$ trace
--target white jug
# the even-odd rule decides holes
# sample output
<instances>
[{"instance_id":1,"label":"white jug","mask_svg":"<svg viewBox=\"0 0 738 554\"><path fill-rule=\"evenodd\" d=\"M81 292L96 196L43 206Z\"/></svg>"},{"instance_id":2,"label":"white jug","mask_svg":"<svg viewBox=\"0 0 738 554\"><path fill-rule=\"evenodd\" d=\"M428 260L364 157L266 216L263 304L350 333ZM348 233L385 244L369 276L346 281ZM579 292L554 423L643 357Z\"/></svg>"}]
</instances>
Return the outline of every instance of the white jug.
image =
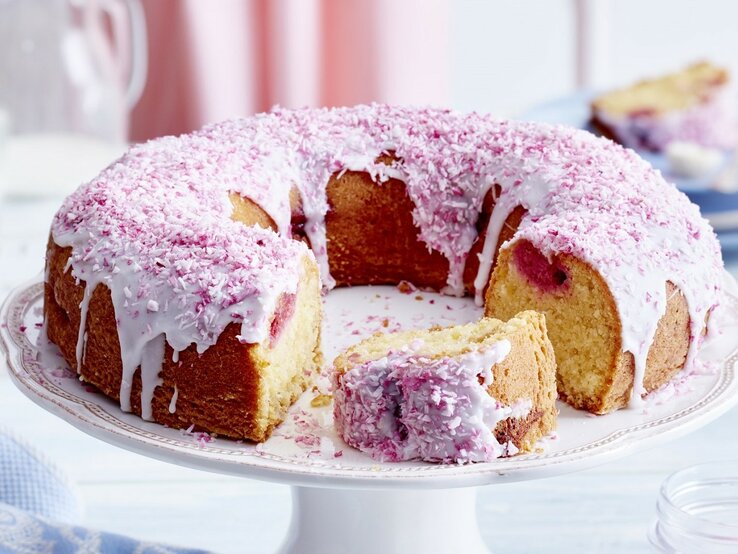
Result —
<instances>
[{"instance_id":1,"label":"white jug","mask_svg":"<svg viewBox=\"0 0 738 554\"><path fill-rule=\"evenodd\" d=\"M0 0L0 188L25 194L44 192L64 193L84 180L89 179L121 152L127 140L130 111L140 97L145 81L147 53L145 26L142 9L138 0Z\"/></svg>"}]
</instances>

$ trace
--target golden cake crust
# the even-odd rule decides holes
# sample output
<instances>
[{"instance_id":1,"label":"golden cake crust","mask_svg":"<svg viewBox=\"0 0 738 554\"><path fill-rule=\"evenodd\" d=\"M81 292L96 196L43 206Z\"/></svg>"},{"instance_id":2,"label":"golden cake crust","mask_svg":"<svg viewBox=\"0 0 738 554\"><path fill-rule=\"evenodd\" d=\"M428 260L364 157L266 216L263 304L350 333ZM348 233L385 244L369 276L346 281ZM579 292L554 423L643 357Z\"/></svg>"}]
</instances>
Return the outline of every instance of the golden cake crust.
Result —
<instances>
[{"instance_id":1,"label":"golden cake crust","mask_svg":"<svg viewBox=\"0 0 738 554\"><path fill-rule=\"evenodd\" d=\"M163 384L155 389L152 405L152 418L156 422L177 428L187 428L194 424L194 430L206 430L215 434L258 441L266 440L275 426L282 421L287 409L307 387L321 363L320 351L314 348L312 364L306 366L305 376L293 389L276 418L264 403L264 357L259 345L241 343L237 338L241 327L231 323L220 336L216 344L199 355L194 345L179 353L177 362L173 362L173 351L167 343L160 376ZM80 307L85 286L76 283L70 272L65 269L71 249L59 247L50 239L47 254L48 277L45 284L44 305L48 338L57 345L68 364L86 382L93 385L108 397L119 400L122 371L122 363L114 310L109 289L101 283L92 293L87 316L87 341L81 369L76 367L76 349L80 319ZM141 416L141 379L139 368L134 375L131 398L132 411ZM176 410L169 411L177 387ZM310 279L317 286L317 269Z\"/></svg>"},{"instance_id":2,"label":"golden cake crust","mask_svg":"<svg viewBox=\"0 0 738 554\"><path fill-rule=\"evenodd\" d=\"M432 251L418 238L418 231L413 222L412 216L413 204L406 192L405 184L395 178L380 184L374 183L367 173L349 171L340 177L332 176L327 187L330 210L326 216L326 225L328 237L328 255L331 274L339 285L396 284L404 280L420 287L428 287L439 290L445 285L448 272L448 261L441 253Z\"/></svg>"}]
</instances>

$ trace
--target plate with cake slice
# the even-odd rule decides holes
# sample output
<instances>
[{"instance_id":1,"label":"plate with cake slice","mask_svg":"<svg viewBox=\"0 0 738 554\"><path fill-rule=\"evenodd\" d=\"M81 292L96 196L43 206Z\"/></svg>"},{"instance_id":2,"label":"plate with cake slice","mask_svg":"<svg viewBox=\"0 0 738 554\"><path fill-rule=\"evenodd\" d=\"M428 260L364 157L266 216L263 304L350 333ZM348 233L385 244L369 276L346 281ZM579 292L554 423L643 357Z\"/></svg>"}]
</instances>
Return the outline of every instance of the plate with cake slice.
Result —
<instances>
[{"instance_id":1,"label":"plate with cake slice","mask_svg":"<svg viewBox=\"0 0 738 554\"><path fill-rule=\"evenodd\" d=\"M689 196L702 210L721 237L723 246L735 250L737 234L728 232L738 229L738 109L738 93L728 70L708 62L700 62L669 74L640 81L630 86L606 92L583 91L539 105L524 112L521 119L562 124L593 131L634 150Z\"/></svg>"}]
</instances>

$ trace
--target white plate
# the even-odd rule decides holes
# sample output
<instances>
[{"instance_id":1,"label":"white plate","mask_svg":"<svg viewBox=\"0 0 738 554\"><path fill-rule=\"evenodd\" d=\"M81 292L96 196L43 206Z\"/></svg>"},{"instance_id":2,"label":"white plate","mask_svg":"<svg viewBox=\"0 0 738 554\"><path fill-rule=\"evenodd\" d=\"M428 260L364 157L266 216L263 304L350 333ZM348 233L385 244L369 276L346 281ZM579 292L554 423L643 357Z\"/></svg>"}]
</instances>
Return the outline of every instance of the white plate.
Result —
<instances>
[{"instance_id":1,"label":"white plate","mask_svg":"<svg viewBox=\"0 0 738 554\"><path fill-rule=\"evenodd\" d=\"M7 299L0 313L0 340L6 352L11 375L20 390L36 403L85 432L117 446L177 464L216 472L259 478L296 485L347 488L439 488L469 486L550 476L590 467L695 430L721 415L738 401L738 382L735 365L738 358L738 297L728 293L715 318L723 331L701 355L719 361L719 370L690 377L651 396L644 409L620 411L600 418L562 405L556 437L545 440L540 452L484 463L465 465L436 465L425 463L379 463L344 444L332 428L331 407L313 408L309 404L315 393L309 392L291 409L289 418L264 445L255 445L174 430L122 412L116 403L81 383L48 347L39 348L43 283L36 281L16 289ZM374 331L471 321L481 313L470 299L451 298L424 292L402 294L396 287L357 287L336 290L326 297L325 350L327 361L345 346ZM330 456L328 440L334 445L339 457ZM324 446L322 455L318 445L322 439Z\"/></svg>"}]
</instances>

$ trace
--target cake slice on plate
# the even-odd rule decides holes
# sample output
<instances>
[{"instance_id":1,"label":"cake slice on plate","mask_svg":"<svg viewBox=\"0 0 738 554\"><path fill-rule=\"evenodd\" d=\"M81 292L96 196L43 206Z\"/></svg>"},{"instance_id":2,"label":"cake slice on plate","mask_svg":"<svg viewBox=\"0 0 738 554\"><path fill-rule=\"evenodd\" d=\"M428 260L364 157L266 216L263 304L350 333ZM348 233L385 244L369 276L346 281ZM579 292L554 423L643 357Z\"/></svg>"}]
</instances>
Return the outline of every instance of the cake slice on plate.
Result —
<instances>
[{"instance_id":1,"label":"cake slice on plate","mask_svg":"<svg viewBox=\"0 0 738 554\"><path fill-rule=\"evenodd\" d=\"M680 71L657 78L641 81L631 86L603 94L595 98L591 105L591 123L601 132L627 147L661 152L672 142L687 142L710 148L727 149L734 148L738 142L738 103L728 71L705 61L692 65Z\"/></svg>"},{"instance_id":2,"label":"cake slice on plate","mask_svg":"<svg viewBox=\"0 0 738 554\"><path fill-rule=\"evenodd\" d=\"M334 412L337 431L347 443L381 461L421 460L448 463L481 462L532 450L537 440L553 431L556 425L556 364L552 346L548 339L544 316L532 311L525 311L505 322L485 317L478 322L445 328L374 335L352 347L337 357L334 363Z\"/></svg>"}]
</instances>

